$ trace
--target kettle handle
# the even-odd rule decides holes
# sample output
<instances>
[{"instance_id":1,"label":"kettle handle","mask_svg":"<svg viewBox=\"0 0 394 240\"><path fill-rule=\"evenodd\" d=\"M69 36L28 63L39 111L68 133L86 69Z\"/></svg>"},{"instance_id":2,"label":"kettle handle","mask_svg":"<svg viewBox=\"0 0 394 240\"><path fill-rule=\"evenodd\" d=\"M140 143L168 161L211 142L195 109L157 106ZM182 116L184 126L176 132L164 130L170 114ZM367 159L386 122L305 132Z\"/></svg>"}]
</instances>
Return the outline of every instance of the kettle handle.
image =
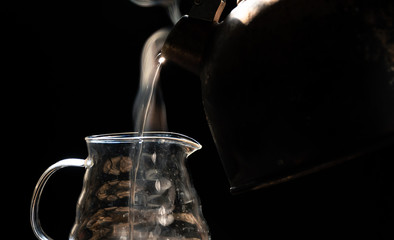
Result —
<instances>
[{"instance_id":1,"label":"kettle handle","mask_svg":"<svg viewBox=\"0 0 394 240\"><path fill-rule=\"evenodd\" d=\"M39 207L39 203L42 192L45 185L50 176L58 170L65 167L85 167L85 159L69 158L70 159L65 159L57 162L49 167L41 176L36 185L31 202L30 215L30 220L33 231L37 238L41 240L52 240L43 230L41 226L38 214Z\"/></svg>"}]
</instances>

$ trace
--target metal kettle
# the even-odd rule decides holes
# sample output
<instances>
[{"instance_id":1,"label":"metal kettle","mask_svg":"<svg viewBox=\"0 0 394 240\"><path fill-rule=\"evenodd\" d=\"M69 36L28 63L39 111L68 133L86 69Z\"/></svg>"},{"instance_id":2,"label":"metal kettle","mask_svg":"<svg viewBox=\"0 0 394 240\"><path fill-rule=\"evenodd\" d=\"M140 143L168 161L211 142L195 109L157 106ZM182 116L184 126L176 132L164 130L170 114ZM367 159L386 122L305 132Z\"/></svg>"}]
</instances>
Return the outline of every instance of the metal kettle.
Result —
<instances>
[{"instance_id":1,"label":"metal kettle","mask_svg":"<svg viewBox=\"0 0 394 240\"><path fill-rule=\"evenodd\" d=\"M182 18L171 31L162 49L163 57L201 76L203 102L209 126L231 186L231 191L235 193L269 186L317 171L389 146L394 145L394 5L393 1L375 0L247 0L240 2L223 21L219 22L219 17L224 5L223 1L196 0L189 15Z\"/></svg>"}]
</instances>

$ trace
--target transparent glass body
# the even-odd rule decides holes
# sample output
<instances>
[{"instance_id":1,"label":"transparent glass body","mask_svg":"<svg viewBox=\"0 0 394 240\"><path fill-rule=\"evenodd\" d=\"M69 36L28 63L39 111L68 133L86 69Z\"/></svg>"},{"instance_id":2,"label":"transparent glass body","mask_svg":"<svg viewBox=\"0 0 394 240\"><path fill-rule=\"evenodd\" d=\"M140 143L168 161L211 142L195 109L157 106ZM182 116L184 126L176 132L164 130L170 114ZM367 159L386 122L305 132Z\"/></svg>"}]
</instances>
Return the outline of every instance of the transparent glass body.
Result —
<instances>
[{"instance_id":1,"label":"transparent glass body","mask_svg":"<svg viewBox=\"0 0 394 240\"><path fill-rule=\"evenodd\" d=\"M38 206L41 193L46 182L50 175L60 168L68 166L77 166L86 168L82 191L77 204L76 219L69 238L74 240L97 239L135 240L150 239L154 240L169 239L200 239L205 240L209 239L208 228L202 214L199 199L189 177L185 164L185 159L192 153L201 148L201 145L192 139L176 133L156 132L147 132L141 137L134 133L115 134L91 136L86 138L89 152L87 159L66 159L54 164L42 175L35 189L31 205L31 221L33 230L39 239L50 239L40 227L38 215Z\"/></svg>"}]
</instances>

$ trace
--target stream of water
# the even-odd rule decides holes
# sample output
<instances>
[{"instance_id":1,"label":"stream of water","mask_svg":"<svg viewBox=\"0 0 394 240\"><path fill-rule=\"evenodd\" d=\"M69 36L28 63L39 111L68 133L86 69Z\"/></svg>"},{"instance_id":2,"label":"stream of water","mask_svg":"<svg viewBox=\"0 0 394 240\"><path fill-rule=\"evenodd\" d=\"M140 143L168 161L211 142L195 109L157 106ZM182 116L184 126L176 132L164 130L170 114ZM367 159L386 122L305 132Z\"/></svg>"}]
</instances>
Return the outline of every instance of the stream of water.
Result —
<instances>
[{"instance_id":1,"label":"stream of water","mask_svg":"<svg viewBox=\"0 0 394 240\"><path fill-rule=\"evenodd\" d=\"M140 166L140 162L143 152L143 138L145 130L159 130L163 131L167 130L166 111L164 101L161 94L157 94L158 82L160 77L160 73L162 65L165 61L165 58L160 55L160 51L169 32L167 29L161 29L153 34L146 42L142 53L141 62L140 85L133 109L134 131L138 133L140 139L135 160L136 164L134 170L130 173L133 180L131 184L129 213L130 219L130 240L134 240L134 230L135 214L133 210L136 203L136 186L138 171Z\"/></svg>"}]
</instances>

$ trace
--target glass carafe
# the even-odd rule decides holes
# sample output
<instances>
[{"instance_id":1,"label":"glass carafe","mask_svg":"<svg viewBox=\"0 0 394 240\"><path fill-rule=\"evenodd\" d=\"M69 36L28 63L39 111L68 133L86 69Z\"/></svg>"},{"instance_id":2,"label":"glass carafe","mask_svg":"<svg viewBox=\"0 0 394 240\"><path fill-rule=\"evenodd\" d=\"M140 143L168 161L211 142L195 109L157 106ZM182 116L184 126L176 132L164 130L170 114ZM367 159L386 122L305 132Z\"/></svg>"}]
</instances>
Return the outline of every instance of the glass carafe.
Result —
<instances>
[{"instance_id":1,"label":"glass carafe","mask_svg":"<svg viewBox=\"0 0 394 240\"><path fill-rule=\"evenodd\" d=\"M52 173L64 167L75 166L86 168L82 191L77 204L75 223L68 239L79 240L92 239L135 240L150 239L154 240L169 239L200 239L205 240L209 239L208 228L202 214L199 199L191 182L185 164L185 159L192 153L201 148L201 144L190 138L176 133L158 132L149 132L140 137L134 133L126 133L90 136L86 138L89 154L86 159L65 159L54 164L45 171L38 182L31 203L31 222L33 230L38 239L51 239L41 228L38 216L38 207L41 194L45 184Z\"/></svg>"}]
</instances>

